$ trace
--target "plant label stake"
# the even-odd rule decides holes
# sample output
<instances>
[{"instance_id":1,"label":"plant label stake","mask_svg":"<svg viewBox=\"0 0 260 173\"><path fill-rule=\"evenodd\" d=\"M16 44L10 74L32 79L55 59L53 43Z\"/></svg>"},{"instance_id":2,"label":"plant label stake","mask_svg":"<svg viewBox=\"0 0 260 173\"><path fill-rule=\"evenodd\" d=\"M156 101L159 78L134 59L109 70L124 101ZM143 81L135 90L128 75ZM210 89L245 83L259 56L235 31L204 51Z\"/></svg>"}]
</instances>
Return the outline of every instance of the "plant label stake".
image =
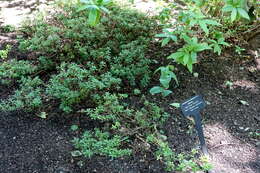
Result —
<instances>
[{"instance_id":1,"label":"plant label stake","mask_svg":"<svg viewBox=\"0 0 260 173\"><path fill-rule=\"evenodd\" d=\"M204 155L208 155L208 153L205 141L202 125L200 113L200 110L204 108L206 105L205 101L203 100L202 96L197 95L187 100L180 105L183 115L188 118L189 116L193 117L195 121L195 125L200 142L201 148Z\"/></svg>"}]
</instances>

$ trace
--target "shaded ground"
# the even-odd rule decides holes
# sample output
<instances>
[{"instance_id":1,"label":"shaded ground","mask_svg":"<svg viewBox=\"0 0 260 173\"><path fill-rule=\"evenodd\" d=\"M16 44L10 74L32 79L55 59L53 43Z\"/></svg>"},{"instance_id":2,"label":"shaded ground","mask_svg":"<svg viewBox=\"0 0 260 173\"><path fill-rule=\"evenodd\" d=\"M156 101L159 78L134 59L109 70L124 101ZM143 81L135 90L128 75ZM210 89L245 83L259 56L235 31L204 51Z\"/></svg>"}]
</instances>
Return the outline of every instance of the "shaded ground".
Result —
<instances>
[{"instance_id":1,"label":"shaded ground","mask_svg":"<svg viewBox=\"0 0 260 173\"><path fill-rule=\"evenodd\" d=\"M202 94L208 104L202 114L205 126L205 135L215 173L260 173L260 150L259 137L253 137L250 133L260 129L260 72L256 70L256 66L253 57L248 55L239 56L233 54L228 50L224 57L215 57L209 54L203 55L203 59L194 70L200 74L198 78L193 77L187 73L179 74L181 84L178 88L174 89L174 94L170 97L163 99L158 96L150 99L162 105L167 111L171 113L171 117L165 126L166 135L171 146L176 152L190 151L193 148L197 148L199 144L192 123L182 117L179 110L173 108L169 108L169 103L176 102L180 102L196 94ZM149 153L140 153L136 151L135 155L129 158L113 159L102 157L96 157L84 161L84 165L80 168L80 159L72 158L69 152L73 150L70 140L77 134L69 130L71 125L76 123L75 120L65 119L61 117L55 119L43 120L35 116L27 115L21 112L13 112L9 113L0 113L0 173L78 173L82 172L117 173L164 173L162 162L158 161ZM5 43L15 44L15 33L1 33L0 40L0 49ZM12 86L8 87L4 87L0 86L0 98L6 98L8 93L12 92ZM27 56L18 52L15 45L9 56L18 57ZM225 84L226 81L230 81L234 84L228 88ZM241 104L241 100L246 101L248 105ZM92 125L84 122L80 122L85 126ZM131 98L136 101L139 98ZM10 8L16 8L16 5Z\"/></svg>"}]
</instances>

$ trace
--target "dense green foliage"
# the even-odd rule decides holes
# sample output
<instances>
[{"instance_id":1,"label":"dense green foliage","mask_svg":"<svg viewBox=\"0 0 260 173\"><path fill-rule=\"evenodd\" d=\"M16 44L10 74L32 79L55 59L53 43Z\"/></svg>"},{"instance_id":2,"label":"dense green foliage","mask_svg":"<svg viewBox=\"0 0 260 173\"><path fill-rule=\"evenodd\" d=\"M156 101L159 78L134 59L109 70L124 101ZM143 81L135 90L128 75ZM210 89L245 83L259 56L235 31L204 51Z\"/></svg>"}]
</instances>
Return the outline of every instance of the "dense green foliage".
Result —
<instances>
[{"instance_id":1,"label":"dense green foliage","mask_svg":"<svg viewBox=\"0 0 260 173\"><path fill-rule=\"evenodd\" d=\"M128 149L121 149L119 148L122 142L123 141L127 139L122 139L120 136L116 135L111 138L110 133L106 132L102 132L98 129L95 129L95 132L85 131L81 139L77 138L73 140L73 144L74 143L76 148L81 150L77 152L89 158L96 154L104 155L109 156L114 158L119 157L126 155L130 155L132 150Z\"/></svg>"},{"instance_id":2,"label":"dense green foliage","mask_svg":"<svg viewBox=\"0 0 260 173\"><path fill-rule=\"evenodd\" d=\"M21 39L20 45L20 49L26 51L39 51L40 57L32 61L18 60L7 61L1 64L0 69L1 80L9 80L25 78L28 81L19 81L21 87L14 96L7 100L2 108L8 110L30 107L30 105L24 106L28 99L22 97L23 93L27 93L23 87L39 73L47 74L40 90L38 86L29 84L32 90L38 91L30 94L39 100L43 99L47 104L49 100L53 99L60 102L60 109L67 113L78 111L73 109L74 105L84 103L86 99L89 102L96 93L122 91L122 86L127 87L144 87L148 85L151 73L149 65L152 60L145 58L145 53L156 27L155 22L146 18L141 14L125 10L119 10L118 7L113 8L109 17L103 17L100 26L94 29L89 26L84 12L78 13L76 8L70 7L70 13L66 12L56 15L51 23L43 21L36 21L37 24L29 27L25 27L24 31L30 35L30 39ZM34 109L40 107L42 102L32 107ZM29 102L33 99L31 96Z\"/></svg>"}]
</instances>

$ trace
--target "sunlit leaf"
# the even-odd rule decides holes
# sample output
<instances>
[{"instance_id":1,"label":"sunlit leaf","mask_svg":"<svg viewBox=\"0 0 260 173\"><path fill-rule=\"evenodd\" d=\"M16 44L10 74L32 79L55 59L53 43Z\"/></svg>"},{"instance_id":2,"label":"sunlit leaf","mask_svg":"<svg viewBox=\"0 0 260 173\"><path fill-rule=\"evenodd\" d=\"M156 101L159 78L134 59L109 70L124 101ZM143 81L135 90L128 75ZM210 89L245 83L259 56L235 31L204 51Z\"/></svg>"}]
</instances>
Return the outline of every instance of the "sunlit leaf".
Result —
<instances>
[{"instance_id":1,"label":"sunlit leaf","mask_svg":"<svg viewBox=\"0 0 260 173\"><path fill-rule=\"evenodd\" d=\"M250 20L250 18L247 12L242 8L238 8L237 10L238 12L241 16L242 17L247 19Z\"/></svg>"},{"instance_id":2,"label":"sunlit leaf","mask_svg":"<svg viewBox=\"0 0 260 173\"><path fill-rule=\"evenodd\" d=\"M183 58L183 63L185 66L188 62L190 57L190 53L189 55L188 53L184 55Z\"/></svg>"},{"instance_id":3,"label":"sunlit leaf","mask_svg":"<svg viewBox=\"0 0 260 173\"><path fill-rule=\"evenodd\" d=\"M168 90L163 90L162 95L165 97L172 93L172 91Z\"/></svg>"},{"instance_id":4,"label":"sunlit leaf","mask_svg":"<svg viewBox=\"0 0 260 173\"><path fill-rule=\"evenodd\" d=\"M204 22L209 25L221 25L221 24L214 20L206 19L205 18Z\"/></svg>"},{"instance_id":5,"label":"sunlit leaf","mask_svg":"<svg viewBox=\"0 0 260 173\"><path fill-rule=\"evenodd\" d=\"M230 5L227 5L223 7L222 11L227 12L232 11L234 7Z\"/></svg>"},{"instance_id":6,"label":"sunlit leaf","mask_svg":"<svg viewBox=\"0 0 260 173\"><path fill-rule=\"evenodd\" d=\"M169 77L167 78L160 78L159 80L163 87L165 88L169 88L169 83L171 80L171 78Z\"/></svg>"},{"instance_id":7,"label":"sunlit leaf","mask_svg":"<svg viewBox=\"0 0 260 173\"><path fill-rule=\"evenodd\" d=\"M42 112L37 116L43 119L46 119L47 117L47 113L46 112Z\"/></svg>"},{"instance_id":8,"label":"sunlit leaf","mask_svg":"<svg viewBox=\"0 0 260 173\"><path fill-rule=\"evenodd\" d=\"M156 86L152 88L151 87L150 92L152 95L160 93L164 90L162 87Z\"/></svg>"},{"instance_id":9,"label":"sunlit leaf","mask_svg":"<svg viewBox=\"0 0 260 173\"><path fill-rule=\"evenodd\" d=\"M196 63L197 63L197 53L195 52L191 52L191 59L193 64Z\"/></svg>"},{"instance_id":10,"label":"sunlit leaf","mask_svg":"<svg viewBox=\"0 0 260 173\"><path fill-rule=\"evenodd\" d=\"M89 11L88 22L91 26L95 26L98 22L100 18L100 11L99 11L95 9L92 9Z\"/></svg>"},{"instance_id":11,"label":"sunlit leaf","mask_svg":"<svg viewBox=\"0 0 260 173\"><path fill-rule=\"evenodd\" d=\"M179 108L180 107L180 103L171 103L170 105L176 108Z\"/></svg>"},{"instance_id":12,"label":"sunlit leaf","mask_svg":"<svg viewBox=\"0 0 260 173\"><path fill-rule=\"evenodd\" d=\"M77 157L82 155L82 153L78 150L74 150L76 151L72 151L71 154L73 157Z\"/></svg>"},{"instance_id":13,"label":"sunlit leaf","mask_svg":"<svg viewBox=\"0 0 260 173\"><path fill-rule=\"evenodd\" d=\"M73 131L79 130L77 129L79 128L78 125L72 125L70 129Z\"/></svg>"},{"instance_id":14,"label":"sunlit leaf","mask_svg":"<svg viewBox=\"0 0 260 173\"><path fill-rule=\"evenodd\" d=\"M190 72L191 74L193 70L193 64L191 58L187 64L187 67Z\"/></svg>"},{"instance_id":15,"label":"sunlit leaf","mask_svg":"<svg viewBox=\"0 0 260 173\"><path fill-rule=\"evenodd\" d=\"M162 46L163 47L169 43L170 39L171 38L166 38L164 39L163 39L161 47Z\"/></svg>"},{"instance_id":16,"label":"sunlit leaf","mask_svg":"<svg viewBox=\"0 0 260 173\"><path fill-rule=\"evenodd\" d=\"M199 21L199 24L203 31L208 35L209 33L209 31L205 22L206 21Z\"/></svg>"},{"instance_id":17,"label":"sunlit leaf","mask_svg":"<svg viewBox=\"0 0 260 173\"><path fill-rule=\"evenodd\" d=\"M236 20L237 16L237 9L235 8L233 8L231 15L231 20L232 22Z\"/></svg>"},{"instance_id":18,"label":"sunlit leaf","mask_svg":"<svg viewBox=\"0 0 260 173\"><path fill-rule=\"evenodd\" d=\"M185 55L185 53L183 52L175 52L177 53L172 53L171 55L166 58L168 59L176 59Z\"/></svg>"}]
</instances>

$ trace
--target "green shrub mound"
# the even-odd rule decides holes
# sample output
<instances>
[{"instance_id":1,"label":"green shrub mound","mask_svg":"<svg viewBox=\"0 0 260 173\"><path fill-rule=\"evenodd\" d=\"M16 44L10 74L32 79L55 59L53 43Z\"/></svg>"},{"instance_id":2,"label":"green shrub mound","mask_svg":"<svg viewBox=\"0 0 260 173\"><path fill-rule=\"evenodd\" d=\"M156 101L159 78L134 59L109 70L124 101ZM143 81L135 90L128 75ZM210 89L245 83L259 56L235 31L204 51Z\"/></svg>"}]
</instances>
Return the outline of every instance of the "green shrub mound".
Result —
<instances>
[{"instance_id":1,"label":"green shrub mound","mask_svg":"<svg viewBox=\"0 0 260 173\"><path fill-rule=\"evenodd\" d=\"M25 78L23 82L19 81L20 87L10 99L4 101L1 110L13 110L21 108L29 111L36 110L51 100L55 100L60 103L60 109L67 113L77 112L74 105L83 104L87 101L92 103L92 96L97 93L108 92L122 92L124 88L137 87L146 87L149 83L151 74L150 67L151 60L145 57L145 53L154 34L157 27L154 21L134 11L124 10L114 7L109 15L103 17L101 22L98 27L93 28L89 26L84 12L77 12L76 8L71 8L66 12L54 15L51 21L36 21L34 26L26 26L22 29L30 37L26 39L21 38L19 48L24 51L32 51L37 52L38 57L33 60L14 60L1 63L0 68L0 79L5 81L10 80L20 80L21 78ZM32 84L35 76L37 76L44 81L40 87ZM37 92L32 93L23 87L26 86L32 90ZM25 104L31 103L34 99L38 100L38 104ZM28 93L30 97L25 97Z\"/></svg>"}]
</instances>

